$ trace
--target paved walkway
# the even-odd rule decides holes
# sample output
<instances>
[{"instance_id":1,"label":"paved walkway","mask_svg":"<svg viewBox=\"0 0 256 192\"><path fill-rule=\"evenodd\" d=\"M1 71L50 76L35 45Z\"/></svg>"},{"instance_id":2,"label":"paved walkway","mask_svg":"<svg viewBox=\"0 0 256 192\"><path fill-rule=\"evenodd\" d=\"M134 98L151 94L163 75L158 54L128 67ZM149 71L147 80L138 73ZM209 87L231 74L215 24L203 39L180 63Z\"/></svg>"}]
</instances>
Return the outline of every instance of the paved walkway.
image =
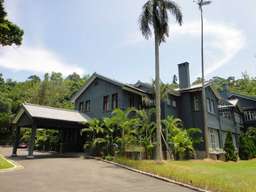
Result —
<instances>
[{"instance_id":1,"label":"paved walkway","mask_svg":"<svg viewBox=\"0 0 256 192\"><path fill-rule=\"evenodd\" d=\"M68 157L59 158L51 156L43 156L40 158L36 158L32 160L28 160L22 157L14 159L20 164L24 166L24 169L8 172L0 172L0 191L7 192L83 192L156 192L192 192L192 190L176 185L168 183L143 175L121 168L115 166L110 164L95 160L88 160L80 158ZM0 147L0 153L7 156L11 153L11 148L4 148Z\"/></svg>"}]
</instances>

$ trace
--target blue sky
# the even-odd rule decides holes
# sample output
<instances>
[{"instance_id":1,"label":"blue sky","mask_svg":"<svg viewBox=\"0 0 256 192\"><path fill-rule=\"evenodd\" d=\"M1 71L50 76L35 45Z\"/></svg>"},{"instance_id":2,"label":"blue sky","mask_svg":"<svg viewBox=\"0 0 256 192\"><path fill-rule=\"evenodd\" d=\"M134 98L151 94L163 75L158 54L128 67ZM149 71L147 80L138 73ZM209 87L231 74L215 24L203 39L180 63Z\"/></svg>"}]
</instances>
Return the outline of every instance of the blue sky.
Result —
<instances>
[{"instance_id":1,"label":"blue sky","mask_svg":"<svg viewBox=\"0 0 256 192\"><path fill-rule=\"evenodd\" d=\"M138 19L145 0L110 0L106 1L100 0L87 1L83 0L36 0L14 0L10 1L6 0L5 4L9 15L9 19L18 24L25 32L23 45L19 47L5 47L0 49L0 72L7 78L12 78L16 80L24 80L33 73L41 76L46 72L56 71L67 75L74 71L81 74L89 74L96 72L121 81L132 83L138 80L149 81L154 77L154 48L153 39L145 40L139 32ZM255 76L256 70L256 52L255 48L256 42L256 23L255 0L245 0L239 3L220 0L213 0L212 4L205 9L205 53L207 78L214 76L233 76L240 77L243 71ZM177 74L177 64L186 61L190 62L191 80L200 75L200 35L199 10L193 0L176 0L183 12L184 18L184 23L182 27L175 25L174 20L170 19L170 37L166 43L161 45L160 51L161 77L164 82L171 82L173 74Z\"/></svg>"}]
</instances>

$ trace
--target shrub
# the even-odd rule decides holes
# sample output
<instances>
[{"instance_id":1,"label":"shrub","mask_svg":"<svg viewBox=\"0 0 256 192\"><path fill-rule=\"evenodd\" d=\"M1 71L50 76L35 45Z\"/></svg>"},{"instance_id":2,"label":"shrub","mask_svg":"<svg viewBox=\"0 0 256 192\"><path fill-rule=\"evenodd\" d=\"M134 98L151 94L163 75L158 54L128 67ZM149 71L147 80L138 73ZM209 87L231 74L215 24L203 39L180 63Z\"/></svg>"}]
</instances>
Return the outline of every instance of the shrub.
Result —
<instances>
[{"instance_id":1,"label":"shrub","mask_svg":"<svg viewBox=\"0 0 256 192\"><path fill-rule=\"evenodd\" d=\"M237 161L237 156L235 150L234 144L233 143L232 136L231 132L228 132L226 138L224 148L225 153L226 151L225 157L226 161Z\"/></svg>"},{"instance_id":2,"label":"shrub","mask_svg":"<svg viewBox=\"0 0 256 192\"><path fill-rule=\"evenodd\" d=\"M163 120L164 129L167 129L168 133L168 142L169 144L175 159L178 160L186 159L190 159L194 157L194 150L193 146L192 137L191 139L187 130L183 128L181 120L172 116L168 116L167 119ZM193 130L195 131L191 130L191 133L196 133L196 129Z\"/></svg>"},{"instance_id":3,"label":"shrub","mask_svg":"<svg viewBox=\"0 0 256 192\"><path fill-rule=\"evenodd\" d=\"M241 137L240 135L239 142L239 155L240 159L244 160L248 160L254 158L256 154L256 147L252 139L246 135L242 135Z\"/></svg>"}]
</instances>

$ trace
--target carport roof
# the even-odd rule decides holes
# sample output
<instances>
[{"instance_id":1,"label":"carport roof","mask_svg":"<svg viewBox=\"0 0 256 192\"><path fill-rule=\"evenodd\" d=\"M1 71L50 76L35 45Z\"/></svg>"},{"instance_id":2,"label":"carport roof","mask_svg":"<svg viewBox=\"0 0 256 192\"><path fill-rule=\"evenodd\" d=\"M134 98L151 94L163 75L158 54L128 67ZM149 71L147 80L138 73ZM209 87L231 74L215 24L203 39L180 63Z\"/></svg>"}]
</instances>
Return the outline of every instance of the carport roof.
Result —
<instances>
[{"instance_id":1,"label":"carport roof","mask_svg":"<svg viewBox=\"0 0 256 192\"><path fill-rule=\"evenodd\" d=\"M44 106L32 104L29 104L25 103L27 104L22 104L20 111L18 113L15 118L13 122L14 124L17 123L24 112L27 112L30 117L35 118L45 119L62 121L75 122L77 123L88 122L90 119L87 115L74 110L70 110L59 108L55 108L47 106Z\"/></svg>"}]
</instances>

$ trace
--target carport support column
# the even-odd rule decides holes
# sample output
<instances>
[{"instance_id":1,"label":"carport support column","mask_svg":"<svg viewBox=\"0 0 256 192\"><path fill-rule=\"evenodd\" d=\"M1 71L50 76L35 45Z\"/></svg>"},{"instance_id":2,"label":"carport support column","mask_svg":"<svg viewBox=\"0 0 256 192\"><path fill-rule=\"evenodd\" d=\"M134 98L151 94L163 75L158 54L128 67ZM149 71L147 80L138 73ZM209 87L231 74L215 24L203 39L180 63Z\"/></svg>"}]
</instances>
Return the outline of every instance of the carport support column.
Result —
<instances>
[{"instance_id":1,"label":"carport support column","mask_svg":"<svg viewBox=\"0 0 256 192\"><path fill-rule=\"evenodd\" d=\"M16 126L18 125L13 124L12 127L15 131L15 140L13 144L13 147L12 156L15 157L17 156L17 149L19 144L20 132L20 127Z\"/></svg>"},{"instance_id":2,"label":"carport support column","mask_svg":"<svg viewBox=\"0 0 256 192\"><path fill-rule=\"evenodd\" d=\"M35 140L37 125L34 123L33 122L32 127L31 136L29 144L28 154L27 158L34 158L33 153L34 148Z\"/></svg>"}]
</instances>

